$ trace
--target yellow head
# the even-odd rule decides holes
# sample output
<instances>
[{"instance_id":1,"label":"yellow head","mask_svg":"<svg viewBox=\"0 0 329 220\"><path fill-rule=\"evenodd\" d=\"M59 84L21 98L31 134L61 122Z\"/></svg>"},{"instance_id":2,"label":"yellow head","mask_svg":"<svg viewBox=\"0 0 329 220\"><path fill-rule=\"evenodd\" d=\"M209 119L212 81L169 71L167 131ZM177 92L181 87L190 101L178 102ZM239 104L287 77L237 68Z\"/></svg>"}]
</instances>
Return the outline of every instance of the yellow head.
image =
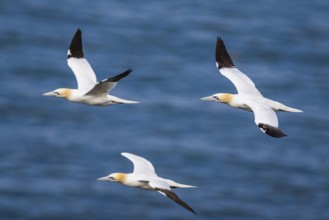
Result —
<instances>
[{"instance_id":1,"label":"yellow head","mask_svg":"<svg viewBox=\"0 0 329 220\"><path fill-rule=\"evenodd\" d=\"M53 91L42 94L45 96L53 96L67 99L71 96L72 90L70 89L64 88L60 88Z\"/></svg>"},{"instance_id":2,"label":"yellow head","mask_svg":"<svg viewBox=\"0 0 329 220\"><path fill-rule=\"evenodd\" d=\"M233 97L233 95L232 94L224 93L218 93L207 97L201 98L201 100L208 101L212 101L219 102L223 103L228 104L230 103Z\"/></svg>"},{"instance_id":3,"label":"yellow head","mask_svg":"<svg viewBox=\"0 0 329 220\"><path fill-rule=\"evenodd\" d=\"M111 181L120 183L124 183L126 181L127 175L128 174L120 173L113 173L109 175L104 177L98 178L98 180L105 181Z\"/></svg>"}]
</instances>

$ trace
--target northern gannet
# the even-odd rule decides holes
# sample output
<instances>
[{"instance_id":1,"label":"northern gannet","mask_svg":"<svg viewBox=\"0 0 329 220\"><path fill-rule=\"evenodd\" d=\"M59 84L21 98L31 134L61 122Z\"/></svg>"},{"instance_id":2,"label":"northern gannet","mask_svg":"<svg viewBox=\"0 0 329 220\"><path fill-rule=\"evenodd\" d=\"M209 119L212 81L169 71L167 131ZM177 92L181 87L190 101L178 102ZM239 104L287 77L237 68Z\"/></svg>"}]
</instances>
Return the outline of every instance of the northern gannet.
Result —
<instances>
[{"instance_id":1,"label":"northern gannet","mask_svg":"<svg viewBox=\"0 0 329 220\"><path fill-rule=\"evenodd\" d=\"M133 164L134 168L132 173L113 173L109 175L104 177L98 178L98 180L105 181L111 181L115 182L132 187L141 188L141 189L157 191L163 195L169 198L183 207L195 214L197 213L194 210L182 200L170 189L173 188L191 188L196 186L181 184L169 179L165 179L160 177L156 174L155 170L151 162L142 157L129 153L122 152L121 155L122 155L130 160Z\"/></svg>"},{"instance_id":2,"label":"northern gannet","mask_svg":"<svg viewBox=\"0 0 329 220\"><path fill-rule=\"evenodd\" d=\"M302 112L301 110L289 107L279 102L268 99L263 96L249 77L243 73L234 65L232 60L225 47L223 40L217 37L216 54L216 65L220 73L229 79L233 83L237 90L238 94L218 93L207 97L201 98L201 100L218 102L226 104L232 107L254 112L254 120L257 126L265 133L273 137L279 138L286 136L278 127L278 119L275 111L294 112Z\"/></svg>"},{"instance_id":3,"label":"northern gannet","mask_svg":"<svg viewBox=\"0 0 329 220\"><path fill-rule=\"evenodd\" d=\"M127 76L127 75L133 70L129 69L120 74L101 81L97 82L96 76L92 68L87 60L84 56L82 45L81 31L82 30L78 29L75 34L71 42L69 49L67 53L67 59L68 65L73 72L76 78L78 86L78 89L59 88L53 91L42 94L45 96L53 96L57 97L64 98L70 101L92 105L100 106L104 106L114 104L131 104L139 102L122 99L108 94L117 84L119 80Z\"/></svg>"}]
</instances>

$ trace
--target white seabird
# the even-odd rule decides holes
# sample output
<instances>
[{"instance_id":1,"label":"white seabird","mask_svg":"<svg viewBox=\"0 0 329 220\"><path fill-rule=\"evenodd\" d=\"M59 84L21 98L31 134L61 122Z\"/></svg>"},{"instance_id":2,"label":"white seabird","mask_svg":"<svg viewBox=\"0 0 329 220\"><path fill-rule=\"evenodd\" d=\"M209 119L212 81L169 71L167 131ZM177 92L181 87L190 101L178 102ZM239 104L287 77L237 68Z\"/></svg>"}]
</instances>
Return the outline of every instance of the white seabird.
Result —
<instances>
[{"instance_id":1,"label":"white seabird","mask_svg":"<svg viewBox=\"0 0 329 220\"><path fill-rule=\"evenodd\" d=\"M232 60L225 47L223 40L217 37L216 54L216 65L220 73L229 79L233 83L237 90L238 94L219 93L200 99L207 101L213 101L223 103L235 108L239 108L245 110L254 112L254 120L257 126L265 133L273 137L279 138L286 136L278 127L278 119L275 111L294 112L302 112L301 110L289 107L279 102L268 99L263 96L249 77L243 73L233 64Z\"/></svg>"},{"instance_id":2,"label":"white seabird","mask_svg":"<svg viewBox=\"0 0 329 220\"><path fill-rule=\"evenodd\" d=\"M82 45L81 32L79 28L75 34L71 42L67 55L67 59L68 65L73 72L76 78L78 86L78 89L60 88L53 91L42 94L45 96L53 96L67 99L68 100L74 102L82 103L90 105L103 106L114 104L131 104L139 102L122 99L108 94L117 84L119 80L127 76L127 75L133 70L129 69L120 74L101 81L97 82L96 76L92 68L87 60L84 56Z\"/></svg>"},{"instance_id":3,"label":"white seabird","mask_svg":"<svg viewBox=\"0 0 329 220\"><path fill-rule=\"evenodd\" d=\"M112 181L116 182L132 187L141 188L141 189L157 191L163 195L169 198L183 207L195 214L197 213L194 210L182 200L170 189L173 188L191 188L196 186L181 184L169 179L162 178L157 175L153 166L151 162L142 157L129 153L122 152L121 155L122 155L130 160L133 164L134 168L132 173L113 173L109 175L104 177L98 178L98 180L105 181Z\"/></svg>"}]
</instances>

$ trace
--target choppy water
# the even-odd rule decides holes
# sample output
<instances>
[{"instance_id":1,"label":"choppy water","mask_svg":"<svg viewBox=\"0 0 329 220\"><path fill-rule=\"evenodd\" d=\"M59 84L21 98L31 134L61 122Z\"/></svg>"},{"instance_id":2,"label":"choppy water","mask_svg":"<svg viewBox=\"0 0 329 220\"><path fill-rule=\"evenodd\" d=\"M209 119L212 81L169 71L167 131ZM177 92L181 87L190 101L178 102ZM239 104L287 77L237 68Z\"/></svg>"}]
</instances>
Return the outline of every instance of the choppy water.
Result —
<instances>
[{"instance_id":1,"label":"choppy water","mask_svg":"<svg viewBox=\"0 0 329 220\"><path fill-rule=\"evenodd\" d=\"M329 83L328 70L329 52L328 1L245 1L106 1L56 1L0 1L0 86L1 90L0 103L0 219L288 219L329 219L329 120L328 111ZM280 139L274 139L262 134L254 125L252 114L217 104L201 102L200 98L218 92L235 92L234 86L217 72L214 62L214 49L217 35L222 37L237 66L252 78L264 95L305 111L301 114L279 113L280 126L290 136ZM82 28L85 54L100 79L114 75L130 67L135 70L116 87L113 94L123 98L142 101L140 105L120 105L101 108L72 103L57 99L41 96L42 93L60 87L76 87L75 79L66 63L66 50L77 27ZM198 185L198 189L179 189L175 192L199 213L195 216L157 193L125 187L118 184L99 182L97 178L116 171L129 172L132 168L130 162L119 154L124 151L138 154L152 161L159 175L192 185Z\"/></svg>"}]
</instances>

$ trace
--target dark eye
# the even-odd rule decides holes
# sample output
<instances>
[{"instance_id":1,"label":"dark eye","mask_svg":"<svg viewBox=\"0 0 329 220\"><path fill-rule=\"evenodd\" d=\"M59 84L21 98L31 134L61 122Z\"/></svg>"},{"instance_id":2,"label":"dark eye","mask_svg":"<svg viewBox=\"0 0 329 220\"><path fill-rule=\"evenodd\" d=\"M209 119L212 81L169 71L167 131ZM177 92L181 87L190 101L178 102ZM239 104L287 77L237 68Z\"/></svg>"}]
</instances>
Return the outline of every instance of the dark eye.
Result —
<instances>
[{"instance_id":1,"label":"dark eye","mask_svg":"<svg viewBox=\"0 0 329 220\"><path fill-rule=\"evenodd\" d=\"M60 93L58 92L53 92L57 95L60 95Z\"/></svg>"},{"instance_id":2,"label":"dark eye","mask_svg":"<svg viewBox=\"0 0 329 220\"><path fill-rule=\"evenodd\" d=\"M213 96L214 99L218 100L220 99L216 96Z\"/></svg>"}]
</instances>

